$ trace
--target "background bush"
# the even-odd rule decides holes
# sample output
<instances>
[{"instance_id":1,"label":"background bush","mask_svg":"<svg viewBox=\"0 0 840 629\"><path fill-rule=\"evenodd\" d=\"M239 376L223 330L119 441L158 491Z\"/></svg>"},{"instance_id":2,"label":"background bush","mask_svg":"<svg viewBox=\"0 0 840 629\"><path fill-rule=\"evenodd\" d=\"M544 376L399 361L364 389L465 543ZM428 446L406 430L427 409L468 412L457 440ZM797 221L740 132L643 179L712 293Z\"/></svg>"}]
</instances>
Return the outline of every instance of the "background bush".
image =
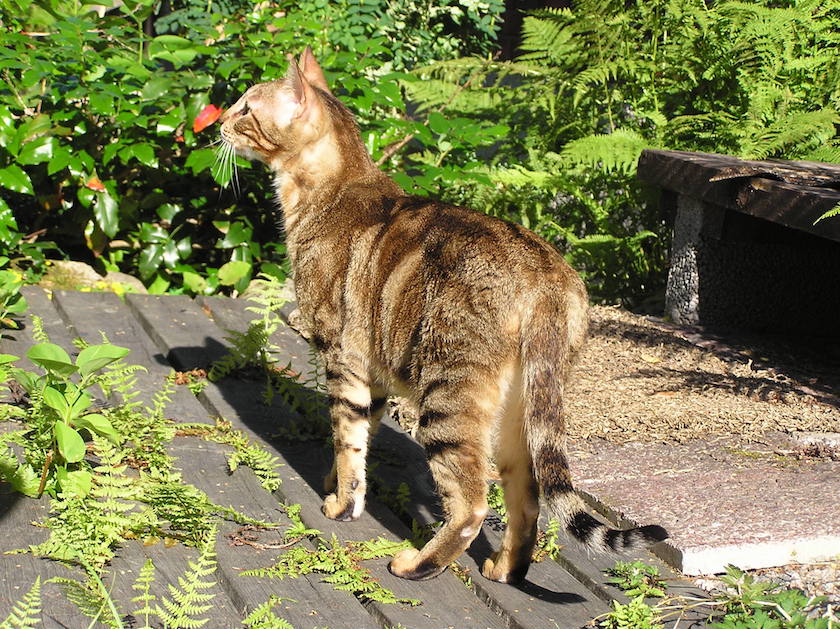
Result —
<instances>
[{"instance_id":1,"label":"background bush","mask_svg":"<svg viewBox=\"0 0 840 629\"><path fill-rule=\"evenodd\" d=\"M65 0L7 0L2 13L4 46L0 50L0 239L18 268L37 276L45 255L93 259L101 269L119 269L139 275L153 291L209 293L242 288L257 271L284 276L282 235L276 228L268 173L239 161L237 198L223 186L230 173L213 171L216 127L193 131L193 120L207 105L228 106L251 84L283 75L286 54L311 43L339 97L359 115L363 138L375 158L408 191L441 197L523 223L554 242L585 275L595 299L639 307L656 305L667 267L668 225L650 194L635 182L635 164L643 147L721 152L749 158L780 157L840 161L837 112L840 107L840 0L644 0L577 0L573 9L536 12L524 20L522 56L505 62L495 60L496 33L504 6L500 0L361 0L250 3L240 0L132 0L100 17L86 5Z\"/></svg>"},{"instance_id":2,"label":"background bush","mask_svg":"<svg viewBox=\"0 0 840 629\"><path fill-rule=\"evenodd\" d=\"M595 298L638 306L662 287L667 266L668 226L649 194L635 181L636 163L643 148L716 152L754 159L780 157L840 162L840 99L840 3L836 0L715 0L575 0L574 8L537 12L524 20L522 56L509 63L489 63L481 59L462 59L431 64L416 72L427 80L407 85L411 98L431 106L450 101L449 109L469 117L502 122L512 129L496 147L488 174L494 186L466 192L465 196L481 196L487 211L520 221L556 242L586 275Z\"/></svg>"},{"instance_id":3,"label":"background bush","mask_svg":"<svg viewBox=\"0 0 840 629\"><path fill-rule=\"evenodd\" d=\"M208 2L131 0L101 17L88 5L62 0L31 2L16 0L18 6L4 9L0 56L0 240L19 264L37 275L44 249L58 243L62 253L75 258L93 258L100 268L138 274L152 291L211 293L225 286L242 289L257 271L284 276L282 236L276 226L273 195L266 172L250 172L248 163L239 161L239 199L222 187L230 173L214 172L216 127L194 132L193 122L206 106L232 104L251 84L280 77L286 70L285 52L298 52L311 43L338 95L359 114L365 139L375 158L388 143L416 130L421 158L394 158L392 168L413 170L413 176L402 175L403 184L428 188L445 174L443 168L424 168L450 154L466 166L460 176L469 177L473 148L487 142L486 129L497 125L463 122L457 150L439 143L426 126L408 118L400 86L413 63L492 49L501 2L445 2L325 1L254 3L235 0Z\"/></svg>"}]
</instances>

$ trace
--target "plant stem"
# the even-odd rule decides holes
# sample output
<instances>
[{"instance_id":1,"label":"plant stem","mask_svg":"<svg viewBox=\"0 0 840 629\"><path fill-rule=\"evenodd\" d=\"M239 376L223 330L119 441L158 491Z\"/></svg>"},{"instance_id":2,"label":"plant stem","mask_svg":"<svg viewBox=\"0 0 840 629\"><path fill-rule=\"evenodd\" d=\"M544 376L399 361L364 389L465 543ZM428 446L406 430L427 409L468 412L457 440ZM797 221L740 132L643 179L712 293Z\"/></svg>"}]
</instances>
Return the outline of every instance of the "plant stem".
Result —
<instances>
[{"instance_id":1,"label":"plant stem","mask_svg":"<svg viewBox=\"0 0 840 629\"><path fill-rule=\"evenodd\" d=\"M52 461L53 456L53 452L51 451L47 453L47 454L43 468L37 496L39 498L41 497L44 491L48 473L49 467Z\"/></svg>"}]
</instances>

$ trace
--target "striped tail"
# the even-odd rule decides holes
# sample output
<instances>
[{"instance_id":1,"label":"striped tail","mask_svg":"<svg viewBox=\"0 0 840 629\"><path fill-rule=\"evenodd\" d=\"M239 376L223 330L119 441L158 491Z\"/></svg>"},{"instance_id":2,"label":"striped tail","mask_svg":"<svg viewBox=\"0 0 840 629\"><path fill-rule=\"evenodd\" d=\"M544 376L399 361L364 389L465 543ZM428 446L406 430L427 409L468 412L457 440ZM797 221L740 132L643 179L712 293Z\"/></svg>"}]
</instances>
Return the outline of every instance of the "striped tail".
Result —
<instances>
[{"instance_id":1,"label":"striped tail","mask_svg":"<svg viewBox=\"0 0 840 629\"><path fill-rule=\"evenodd\" d=\"M561 295L544 295L536 301L521 327L521 354L523 378L524 431L533 462L535 476L551 515L557 518L573 537L591 549L598 551L624 552L647 547L669 537L664 527L653 525L625 530L612 529L589 514L582 499L574 491L565 450L565 420L563 414L564 387L574 360L585 339L588 319L586 297L581 286L579 291L568 290Z\"/></svg>"}]
</instances>

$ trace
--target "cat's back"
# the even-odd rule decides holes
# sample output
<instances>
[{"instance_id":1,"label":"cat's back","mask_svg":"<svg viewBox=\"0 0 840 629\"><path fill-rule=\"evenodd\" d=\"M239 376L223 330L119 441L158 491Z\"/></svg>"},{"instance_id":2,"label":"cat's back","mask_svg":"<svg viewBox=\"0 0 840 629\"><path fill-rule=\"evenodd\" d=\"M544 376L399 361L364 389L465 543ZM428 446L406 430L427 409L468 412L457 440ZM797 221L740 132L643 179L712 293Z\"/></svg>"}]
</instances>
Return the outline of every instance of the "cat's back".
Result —
<instances>
[{"instance_id":1,"label":"cat's back","mask_svg":"<svg viewBox=\"0 0 840 629\"><path fill-rule=\"evenodd\" d=\"M553 246L523 226L464 207L414 196L382 197L378 221L381 226L377 231L377 245L390 261L403 256L413 257L420 256L427 270L434 276L456 276L471 272L516 284L534 280L542 282L561 279L572 281L577 275Z\"/></svg>"}]
</instances>

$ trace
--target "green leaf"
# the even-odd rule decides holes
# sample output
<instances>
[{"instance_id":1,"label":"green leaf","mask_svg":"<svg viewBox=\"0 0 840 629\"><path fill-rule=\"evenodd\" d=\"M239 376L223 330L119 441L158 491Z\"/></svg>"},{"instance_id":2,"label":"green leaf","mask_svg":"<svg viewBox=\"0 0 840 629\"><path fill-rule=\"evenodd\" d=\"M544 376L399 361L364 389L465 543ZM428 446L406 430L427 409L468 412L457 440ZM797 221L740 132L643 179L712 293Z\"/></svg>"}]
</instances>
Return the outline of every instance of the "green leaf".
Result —
<instances>
[{"instance_id":1,"label":"green leaf","mask_svg":"<svg viewBox=\"0 0 840 629\"><path fill-rule=\"evenodd\" d=\"M219 244L220 247L225 248L234 248L249 240L252 234L251 228L245 227L240 222L232 222L225 233L225 237Z\"/></svg>"},{"instance_id":2,"label":"green leaf","mask_svg":"<svg viewBox=\"0 0 840 629\"><path fill-rule=\"evenodd\" d=\"M52 343L40 343L30 348L26 355L31 361L47 370L66 377L76 372L77 368L72 362L68 354L60 347Z\"/></svg>"},{"instance_id":3,"label":"green leaf","mask_svg":"<svg viewBox=\"0 0 840 629\"><path fill-rule=\"evenodd\" d=\"M17 157L16 162L20 164L29 165L50 161L53 155L56 144L55 138L50 136L42 136L25 144L20 151Z\"/></svg>"},{"instance_id":4,"label":"green leaf","mask_svg":"<svg viewBox=\"0 0 840 629\"><path fill-rule=\"evenodd\" d=\"M10 354L0 353L0 365L7 364L11 363L19 359L18 357Z\"/></svg>"},{"instance_id":5,"label":"green leaf","mask_svg":"<svg viewBox=\"0 0 840 629\"><path fill-rule=\"evenodd\" d=\"M163 96L169 92L173 82L171 78L164 76L153 79L146 83L140 94L142 100L158 100Z\"/></svg>"},{"instance_id":6,"label":"green leaf","mask_svg":"<svg viewBox=\"0 0 840 629\"><path fill-rule=\"evenodd\" d=\"M130 350L126 348L108 344L97 345L89 346L82 350L77 358L76 363L80 374L83 378L126 356Z\"/></svg>"},{"instance_id":7,"label":"green leaf","mask_svg":"<svg viewBox=\"0 0 840 629\"><path fill-rule=\"evenodd\" d=\"M144 143L141 143L131 146L131 152L135 158L143 164L150 167L155 168L158 166L158 161L153 148L150 144Z\"/></svg>"},{"instance_id":8,"label":"green leaf","mask_svg":"<svg viewBox=\"0 0 840 629\"><path fill-rule=\"evenodd\" d=\"M218 276L220 284L231 286L249 273L251 269L251 263L240 261L231 261L219 267Z\"/></svg>"},{"instance_id":9,"label":"green leaf","mask_svg":"<svg viewBox=\"0 0 840 629\"><path fill-rule=\"evenodd\" d=\"M209 169L214 163L216 158L216 154L214 150L210 149L199 149L191 151L186 161L185 166L191 168L194 175Z\"/></svg>"},{"instance_id":10,"label":"green leaf","mask_svg":"<svg viewBox=\"0 0 840 629\"><path fill-rule=\"evenodd\" d=\"M118 444L121 440L121 436L114 428L109 420L103 415L96 413L91 413L77 418L73 423L77 426L86 429L94 433L108 437L113 442Z\"/></svg>"},{"instance_id":11,"label":"green leaf","mask_svg":"<svg viewBox=\"0 0 840 629\"><path fill-rule=\"evenodd\" d=\"M71 463L80 461L84 458L86 450L84 441L77 431L62 421L58 421L55 425L56 442L60 453L66 461Z\"/></svg>"},{"instance_id":12,"label":"green leaf","mask_svg":"<svg viewBox=\"0 0 840 629\"><path fill-rule=\"evenodd\" d=\"M15 123L15 119L7 107L0 107L0 146L6 147L12 140L16 132Z\"/></svg>"},{"instance_id":13,"label":"green leaf","mask_svg":"<svg viewBox=\"0 0 840 629\"><path fill-rule=\"evenodd\" d=\"M65 397L65 395L52 387L46 386L43 392L44 403L58 412L62 419L68 419L70 414L70 407Z\"/></svg>"},{"instance_id":14,"label":"green leaf","mask_svg":"<svg viewBox=\"0 0 840 629\"><path fill-rule=\"evenodd\" d=\"M91 112L97 114L108 116L115 114L114 100L112 96L102 93L94 93L90 95L89 103Z\"/></svg>"},{"instance_id":15,"label":"green leaf","mask_svg":"<svg viewBox=\"0 0 840 629\"><path fill-rule=\"evenodd\" d=\"M197 56L199 52L191 41L185 38L173 35L161 35L154 38L150 43L148 49L150 59L163 59L172 63L178 68L190 62Z\"/></svg>"},{"instance_id":16,"label":"green leaf","mask_svg":"<svg viewBox=\"0 0 840 629\"><path fill-rule=\"evenodd\" d=\"M449 129L449 123L445 117L439 112L432 112L429 116L429 126L436 134L445 134Z\"/></svg>"},{"instance_id":17,"label":"green leaf","mask_svg":"<svg viewBox=\"0 0 840 629\"><path fill-rule=\"evenodd\" d=\"M201 294L205 291L208 285L206 280L201 276L192 272L183 272L183 278L184 286L194 293Z\"/></svg>"},{"instance_id":18,"label":"green leaf","mask_svg":"<svg viewBox=\"0 0 840 629\"><path fill-rule=\"evenodd\" d=\"M138 265L142 277L145 279L152 275L159 267L161 263L163 255L163 245L154 243L146 245L141 252Z\"/></svg>"},{"instance_id":19,"label":"green leaf","mask_svg":"<svg viewBox=\"0 0 840 629\"><path fill-rule=\"evenodd\" d=\"M79 391L76 398L71 407L70 406L68 421L73 422L74 418L79 416L90 407L92 403L92 397L83 391Z\"/></svg>"},{"instance_id":20,"label":"green leaf","mask_svg":"<svg viewBox=\"0 0 840 629\"><path fill-rule=\"evenodd\" d=\"M0 186L4 187L15 192L34 195L32 183L29 177L17 164L12 164L0 170Z\"/></svg>"},{"instance_id":21,"label":"green leaf","mask_svg":"<svg viewBox=\"0 0 840 629\"><path fill-rule=\"evenodd\" d=\"M54 147L53 153L47 167L47 171L50 176L60 171L69 165L73 159L71 152L65 147L59 145Z\"/></svg>"},{"instance_id":22,"label":"green leaf","mask_svg":"<svg viewBox=\"0 0 840 629\"><path fill-rule=\"evenodd\" d=\"M96 202L93 207L93 212L97 222L104 233L112 239L117 233L119 221L119 204L110 193L108 190L96 192Z\"/></svg>"},{"instance_id":23,"label":"green leaf","mask_svg":"<svg viewBox=\"0 0 840 629\"><path fill-rule=\"evenodd\" d=\"M63 466L56 468L56 476L63 494L82 498L89 494L92 487L92 481L93 475L86 470L80 470L68 471Z\"/></svg>"}]
</instances>

